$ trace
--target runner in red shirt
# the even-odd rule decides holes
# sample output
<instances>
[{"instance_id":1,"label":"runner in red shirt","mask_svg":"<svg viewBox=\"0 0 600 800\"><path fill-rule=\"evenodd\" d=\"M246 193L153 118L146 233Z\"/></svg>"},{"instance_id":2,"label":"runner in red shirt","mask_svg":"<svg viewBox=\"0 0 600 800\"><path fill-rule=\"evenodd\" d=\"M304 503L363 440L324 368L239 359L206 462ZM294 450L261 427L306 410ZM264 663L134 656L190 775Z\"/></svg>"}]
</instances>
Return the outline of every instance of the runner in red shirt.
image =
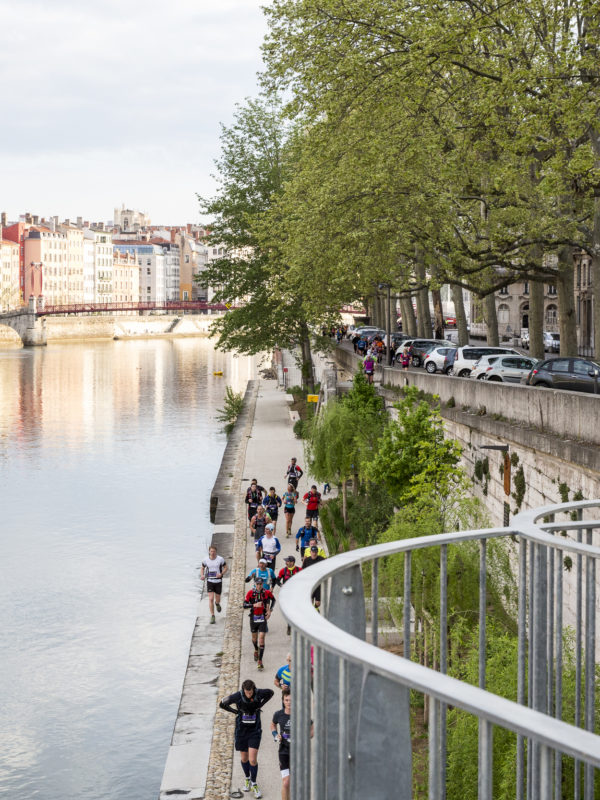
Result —
<instances>
[{"instance_id":1,"label":"runner in red shirt","mask_svg":"<svg viewBox=\"0 0 600 800\"><path fill-rule=\"evenodd\" d=\"M312 485L310 491L303 496L303 501L306 505L306 517L316 521L319 519L319 508L321 504L321 493L318 492L316 485Z\"/></svg>"},{"instance_id":2,"label":"runner in red shirt","mask_svg":"<svg viewBox=\"0 0 600 800\"><path fill-rule=\"evenodd\" d=\"M289 555L285 560L286 566L279 571L277 578L278 585L281 586L302 569L302 568L295 565L295 558L293 555ZM291 636L291 628L289 624L287 627L287 634Z\"/></svg>"},{"instance_id":3,"label":"runner in red shirt","mask_svg":"<svg viewBox=\"0 0 600 800\"><path fill-rule=\"evenodd\" d=\"M263 582L262 578L257 576L255 579L255 588L249 591L245 598L243 606L250 609L250 628L254 652L254 658L257 663L258 670L263 670L263 657L265 646L265 635L268 631L268 627L267 622L275 605L275 599L271 591L263 589Z\"/></svg>"}]
</instances>

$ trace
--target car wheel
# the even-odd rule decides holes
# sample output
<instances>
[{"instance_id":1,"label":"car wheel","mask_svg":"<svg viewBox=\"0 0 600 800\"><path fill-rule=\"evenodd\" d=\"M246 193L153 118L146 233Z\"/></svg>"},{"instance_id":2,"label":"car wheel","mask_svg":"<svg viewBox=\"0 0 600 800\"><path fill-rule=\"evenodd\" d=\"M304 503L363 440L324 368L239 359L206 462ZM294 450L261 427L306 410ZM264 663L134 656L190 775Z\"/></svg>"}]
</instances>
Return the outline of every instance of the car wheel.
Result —
<instances>
[{"instance_id":1,"label":"car wheel","mask_svg":"<svg viewBox=\"0 0 600 800\"><path fill-rule=\"evenodd\" d=\"M477 376L477 380L485 380L486 376L485 377L485 373L483 373Z\"/></svg>"},{"instance_id":2,"label":"car wheel","mask_svg":"<svg viewBox=\"0 0 600 800\"><path fill-rule=\"evenodd\" d=\"M549 384L545 382L539 382L532 385L536 386L534 387L540 388L544 388L548 389L551 388Z\"/></svg>"},{"instance_id":3,"label":"car wheel","mask_svg":"<svg viewBox=\"0 0 600 800\"><path fill-rule=\"evenodd\" d=\"M417 356L413 356L412 359L412 366L415 367L420 367L421 365L421 361L419 357Z\"/></svg>"},{"instance_id":4,"label":"car wheel","mask_svg":"<svg viewBox=\"0 0 600 800\"><path fill-rule=\"evenodd\" d=\"M487 379L489 383L490 382L502 382L501 379L502 378L492 376Z\"/></svg>"},{"instance_id":5,"label":"car wheel","mask_svg":"<svg viewBox=\"0 0 600 800\"><path fill-rule=\"evenodd\" d=\"M436 366L434 362L430 361L426 363L425 368L428 373L432 374L436 372Z\"/></svg>"},{"instance_id":6,"label":"car wheel","mask_svg":"<svg viewBox=\"0 0 600 800\"><path fill-rule=\"evenodd\" d=\"M452 366L449 366L446 371L446 375L451 376L455 375L454 374L454 370Z\"/></svg>"},{"instance_id":7,"label":"car wheel","mask_svg":"<svg viewBox=\"0 0 600 800\"><path fill-rule=\"evenodd\" d=\"M460 371L458 375L460 377L466 377L470 376L471 371L466 369L464 369Z\"/></svg>"}]
</instances>

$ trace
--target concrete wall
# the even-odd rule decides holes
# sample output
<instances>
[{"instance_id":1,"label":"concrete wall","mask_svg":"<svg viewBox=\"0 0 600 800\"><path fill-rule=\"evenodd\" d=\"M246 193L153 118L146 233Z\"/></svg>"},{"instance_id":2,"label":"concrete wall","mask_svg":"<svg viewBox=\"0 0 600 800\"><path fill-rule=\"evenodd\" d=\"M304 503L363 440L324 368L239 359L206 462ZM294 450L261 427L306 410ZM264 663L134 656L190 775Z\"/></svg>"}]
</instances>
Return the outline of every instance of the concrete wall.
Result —
<instances>
[{"instance_id":1,"label":"concrete wall","mask_svg":"<svg viewBox=\"0 0 600 800\"><path fill-rule=\"evenodd\" d=\"M513 421L518 425L557 435L565 439L600 445L600 427L596 422L600 415L600 395L528 387L515 384L500 384L435 374L430 376L424 369L414 370L404 373L399 368L377 368L384 385L398 386L413 385L427 393L438 394L443 405L453 398L457 408L485 409L487 416L495 415ZM336 361L345 369L355 371L357 358L352 352L339 347L335 352Z\"/></svg>"}]
</instances>

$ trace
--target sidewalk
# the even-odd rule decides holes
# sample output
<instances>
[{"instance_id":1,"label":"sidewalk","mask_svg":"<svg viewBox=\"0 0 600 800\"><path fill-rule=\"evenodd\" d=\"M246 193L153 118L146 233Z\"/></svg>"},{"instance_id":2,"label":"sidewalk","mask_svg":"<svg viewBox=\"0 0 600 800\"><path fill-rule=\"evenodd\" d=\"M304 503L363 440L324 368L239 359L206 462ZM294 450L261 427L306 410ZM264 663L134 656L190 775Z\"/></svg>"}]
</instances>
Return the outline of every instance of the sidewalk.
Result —
<instances>
[{"instance_id":1,"label":"sidewalk","mask_svg":"<svg viewBox=\"0 0 600 800\"><path fill-rule=\"evenodd\" d=\"M302 442L294 436L284 391L278 388L275 380L261 380L253 426L247 449L242 488L246 488L253 477L267 490L274 485L278 495L282 495L286 487L284 475L291 457L295 455L301 467L305 469ZM284 664L291 647L291 638L277 605L270 619L264 655L264 671L257 670L249 628L248 611L244 612L240 674L240 683L247 678L254 680L258 688L274 688L275 694L263 709L262 720L263 733L258 761L259 767L257 782L265 798L274 800L281 796L281 780L278 762L278 748L271 739L270 724L273 715L281 706L280 691L273 685L276 670ZM278 518L276 534L283 548L277 559L276 573L283 567L285 555L294 554L300 564L299 554L295 550L295 534L304 522L304 506L300 501L294 519L291 538L286 538L283 512ZM241 790L244 780L238 753L233 752L232 792ZM246 550L246 574L256 566L255 547L248 527ZM310 483L305 474L297 485L300 497L308 490ZM230 605L243 602L243 597L229 597ZM247 583L244 591L249 590L253 584ZM274 593L276 598L279 591L277 587Z\"/></svg>"}]
</instances>

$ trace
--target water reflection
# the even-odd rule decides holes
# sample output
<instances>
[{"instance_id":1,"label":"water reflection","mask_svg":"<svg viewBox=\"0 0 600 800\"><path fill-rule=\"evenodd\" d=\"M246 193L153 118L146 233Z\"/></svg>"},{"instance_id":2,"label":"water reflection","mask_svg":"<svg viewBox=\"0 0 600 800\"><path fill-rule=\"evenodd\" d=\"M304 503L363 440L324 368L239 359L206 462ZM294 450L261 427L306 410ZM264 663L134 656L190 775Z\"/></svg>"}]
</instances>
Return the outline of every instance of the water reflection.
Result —
<instances>
[{"instance_id":1,"label":"water reflection","mask_svg":"<svg viewBox=\"0 0 600 800\"><path fill-rule=\"evenodd\" d=\"M3 490L2 554L3 578L0 584L0 686L0 791L20 800L41 794L49 800L73 796L84 800L156 797L175 716L195 613L198 585L196 567L204 552L208 533L208 496L219 465L225 438L214 418L228 383L239 391L254 373L253 360L215 353L206 339L161 340L52 345L45 349L0 352L0 472ZM224 379L211 375L223 369Z\"/></svg>"}]
</instances>

